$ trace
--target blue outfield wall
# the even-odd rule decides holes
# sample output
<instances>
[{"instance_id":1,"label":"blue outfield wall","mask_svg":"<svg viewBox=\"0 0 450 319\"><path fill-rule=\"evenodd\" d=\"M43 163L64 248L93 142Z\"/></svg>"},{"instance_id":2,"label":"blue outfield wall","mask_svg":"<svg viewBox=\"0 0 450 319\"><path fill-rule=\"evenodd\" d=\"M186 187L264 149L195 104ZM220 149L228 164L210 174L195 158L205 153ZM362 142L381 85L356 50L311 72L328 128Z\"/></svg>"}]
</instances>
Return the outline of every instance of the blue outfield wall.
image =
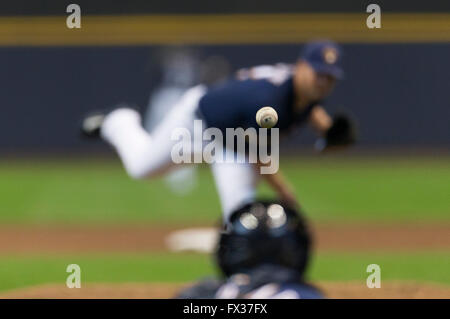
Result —
<instances>
[{"instance_id":1,"label":"blue outfield wall","mask_svg":"<svg viewBox=\"0 0 450 319\"><path fill-rule=\"evenodd\" d=\"M107 107L115 103L125 101L142 106L146 105L151 91L159 81L159 68L155 60L155 53L160 51L161 47L153 46L134 47L42 47L0 48L0 90L1 94L0 139L0 151L37 151L82 150L90 147L78 139L78 121L84 113L90 110ZM327 108L332 112L339 108L350 110L360 121L361 146L414 147L450 147L450 43L430 44L344 44L346 77L327 101ZM234 69L258 64L295 61L301 45L214 45L193 47L203 56L220 55L228 59ZM292 139L296 143L311 143L313 134L308 130Z\"/></svg>"}]
</instances>

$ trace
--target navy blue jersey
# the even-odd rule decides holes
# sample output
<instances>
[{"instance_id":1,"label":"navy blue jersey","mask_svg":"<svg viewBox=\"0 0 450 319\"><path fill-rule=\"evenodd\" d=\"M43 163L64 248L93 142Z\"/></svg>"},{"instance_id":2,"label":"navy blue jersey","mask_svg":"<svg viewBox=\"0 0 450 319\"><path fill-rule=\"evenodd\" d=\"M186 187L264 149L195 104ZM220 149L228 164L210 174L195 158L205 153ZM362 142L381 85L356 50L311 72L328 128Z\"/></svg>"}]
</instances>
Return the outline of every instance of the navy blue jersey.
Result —
<instances>
[{"instance_id":1,"label":"navy blue jersey","mask_svg":"<svg viewBox=\"0 0 450 319\"><path fill-rule=\"evenodd\" d=\"M221 85L209 89L199 102L199 112L201 117L205 120L208 127L214 127L219 128L224 133L226 128L234 128L241 127L245 129L252 127L258 129L259 127L256 122L256 114L259 109L265 106L270 106L276 110L278 114L278 122L276 126L280 129L280 134L286 133L291 129L302 124L307 120L312 109L318 102L312 103L302 110L297 110L294 106L294 91L292 73L284 70L278 73L273 71L277 68L272 66L270 76L249 77L242 80L237 79L231 80Z\"/></svg>"},{"instance_id":2,"label":"navy blue jersey","mask_svg":"<svg viewBox=\"0 0 450 319\"><path fill-rule=\"evenodd\" d=\"M212 278L203 280L191 286L184 289L177 294L174 298L181 299L210 299L214 298L223 299L236 299L240 298L253 299L321 299L325 298L320 290L310 284L297 282L277 284L279 283L267 283L264 285L247 290L245 294L242 294L239 288L235 283L228 281L222 281Z\"/></svg>"},{"instance_id":3,"label":"navy blue jersey","mask_svg":"<svg viewBox=\"0 0 450 319\"><path fill-rule=\"evenodd\" d=\"M203 280L190 287L186 288L177 294L177 298L188 299L210 298L227 299L320 299L325 298L320 290L303 280L301 275L298 271L281 266L273 265L261 265L244 273L235 274L226 279L216 279L212 278Z\"/></svg>"},{"instance_id":4,"label":"navy blue jersey","mask_svg":"<svg viewBox=\"0 0 450 319\"><path fill-rule=\"evenodd\" d=\"M274 294L267 297L260 296L263 298L280 299L323 299L324 297L321 291L313 286L308 284L298 283L293 283L289 284L282 284ZM257 292L255 290L254 294Z\"/></svg>"}]
</instances>

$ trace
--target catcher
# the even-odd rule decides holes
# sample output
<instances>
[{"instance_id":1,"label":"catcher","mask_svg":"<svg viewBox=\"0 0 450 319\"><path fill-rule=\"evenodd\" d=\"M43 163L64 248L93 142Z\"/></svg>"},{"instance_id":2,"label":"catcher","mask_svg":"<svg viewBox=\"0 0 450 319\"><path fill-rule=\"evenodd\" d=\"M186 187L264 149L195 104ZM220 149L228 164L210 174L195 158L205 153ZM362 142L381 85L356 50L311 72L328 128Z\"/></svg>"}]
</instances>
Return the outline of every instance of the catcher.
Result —
<instances>
[{"instance_id":1,"label":"catcher","mask_svg":"<svg viewBox=\"0 0 450 319\"><path fill-rule=\"evenodd\" d=\"M192 299L202 298L237 299L314 299L324 298L322 293L312 285L306 282L304 276L311 252L311 237L304 219L297 210L279 202L267 201L258 201L245 205L232 213L229 222L224 223L215 256L222 275L221 279L206 279L180 292L175 298Z\"/></svg>"}]
</instances>

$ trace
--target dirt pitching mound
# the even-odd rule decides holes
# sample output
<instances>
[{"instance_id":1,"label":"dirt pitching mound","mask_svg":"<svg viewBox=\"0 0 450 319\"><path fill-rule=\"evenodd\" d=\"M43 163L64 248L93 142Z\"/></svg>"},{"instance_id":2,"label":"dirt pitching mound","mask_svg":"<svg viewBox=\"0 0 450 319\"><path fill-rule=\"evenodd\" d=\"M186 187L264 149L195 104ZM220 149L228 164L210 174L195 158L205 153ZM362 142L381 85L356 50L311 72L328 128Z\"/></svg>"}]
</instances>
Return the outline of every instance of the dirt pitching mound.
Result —
<instances>
[{"instance_id":1,"label":"dirt pitching mound","mask_svg":"<svg viewBox=\"0 0 450 319\"><path fill-rule=\"evenodd\" d=\"M52 253L87 252L144 252L165 251L169 250L167 240L175 231L184 230L189 230L189 224L183 227L171 225L107 225L103 226L37 225L10 225L2 224L0 228L0 255L9 254L21 254L47 252ZM354 224L313 224L315 246L318 251L365 251L369 250L396 251L415 251L420 249L433 250L442 250L450 248L450 224L446 223L436 224L395 224L391 225L379 224ZM208 246L213 246L213 242Z\"/></svg>"},{"instance_id":2,"label":"dirt pitching mound","mask_svg":"<svg viewBox=\"0 0 450 319\"><path fill-rule=\"evenodd\" d=\"M0 294L0 298L40 298L49 299L60 298L64 299L68 298L105 299L103 298L120 299L137 299L170 298L174 296L178 290L186 286L186 284L164 283L153 283L149 284L135 283L128 283L124 284L87 284L79 289L70 289L62 285L45 285L28 288L20 289ZM358 299L365 298L371 299L384 298L390 299L405 298L450 298L450 287L442 286L434 284L412 283L406 282L394 282L382 283L382 287L378 289L369 289L364 284L353 282L328 282L324 283L319 283L318 287L325 293L328 298Z\"/></svg>"}]
</instances>

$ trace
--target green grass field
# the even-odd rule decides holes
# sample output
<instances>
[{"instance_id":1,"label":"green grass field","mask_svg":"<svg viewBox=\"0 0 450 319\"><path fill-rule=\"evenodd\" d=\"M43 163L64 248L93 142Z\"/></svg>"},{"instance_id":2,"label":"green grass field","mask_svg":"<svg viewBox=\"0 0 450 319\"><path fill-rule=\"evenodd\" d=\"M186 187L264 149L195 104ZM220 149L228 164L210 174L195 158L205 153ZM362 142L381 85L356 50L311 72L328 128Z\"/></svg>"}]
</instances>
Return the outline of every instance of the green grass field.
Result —
<instances>
[{"instance_id":1,"label":"green grass field","mask_svg":"<svg viewBox=\"0 0 450 319\"><path fill-rule=\"evenodd\" d=\"M127 177L118 161L86 161L62 162L0 162L0 191L2 198L0 222L37 223L47 222L84 223L95 222L104 223L127 222L210 222L219 218L219 204L211 174L207 167L199 167L198 187L191 193L182 197L171 193L162 179L147 181L134 181ZM335 221L356 220L361 221L417 221L450 220L449 196L450 192L450 160L446 158L439 160L423 159L415 161L403 158L384 158L376 160L339 158L331 159L318 157L305 160L291 160L280 164L284 173L295 187L298 197L310 217L316 220ZM271 194L264 184L260 190L262 196Z\"/></svg>"},{"instance_id":2,"label":"green grass field","mask_svg":"<svg viewBox=\"0 0 450 319\"><path fill-rule=\"evenodd\" d=\"M191 194L180 196L172 194L163 180L145 181L134 181L128 178L118 162L114 160L52 161L22 161L0 162L0 192L2 196L0 211L0 222L6 224L66 223L89 224L145 223L154 224L170 223L181 224L210 224L219 218L219 205L211 174L206 167L199 167L198 185ZM327 158L317 157L297 160L292 159L282 163L282 170L295 187L298 196L310 219L323 222L358 222L363 221L388 223L417 222L450 223L450 158L434 159L417 159L389 157L375 159L359 158ZM68 275L65 271L66 266L72 262L81 265L84 282L187 282L215 272L209 256L189 254L160 253L156 254L115 254L103 255L71 254L66 256L46 255L0 255L0 291L46 283L63 283ZM436 252L419 251L404 253L318 253L310 267L309 278L322 281L349 280L366 280L365 266L375 262L381 266L383 279L437 282L450 285L450 255L448 251ZM260 188L261 197L271 195L266 185Z\"/></svg>"},{"instance_id":3,"label":"green grass field","mask_svg":"<svg viewBox=\"0 0 450 319\"><path fill-rule=\"evenodd\" d=\"M5 290L47 283L64 283L68 275L65 271L68 265L74 263L80 265L82 282L89 283L163 282L190 282L200 278L215 275L217 272L210 257L205 255L187 254L160 253L143 255L129 254L120 254L95 256L91 255L55 256L0 257L0 279L1 285L0 290ZM382 280L405 280L417 282L430 282L450 285L450 256L447 252L419 253L332 253L318 254L314 259L311 265L308 278L314 281L335 281L360 280L364 282L368 275L365 268L370 264L375 263L380 265Z\"/></svg>"}]
</instances>

